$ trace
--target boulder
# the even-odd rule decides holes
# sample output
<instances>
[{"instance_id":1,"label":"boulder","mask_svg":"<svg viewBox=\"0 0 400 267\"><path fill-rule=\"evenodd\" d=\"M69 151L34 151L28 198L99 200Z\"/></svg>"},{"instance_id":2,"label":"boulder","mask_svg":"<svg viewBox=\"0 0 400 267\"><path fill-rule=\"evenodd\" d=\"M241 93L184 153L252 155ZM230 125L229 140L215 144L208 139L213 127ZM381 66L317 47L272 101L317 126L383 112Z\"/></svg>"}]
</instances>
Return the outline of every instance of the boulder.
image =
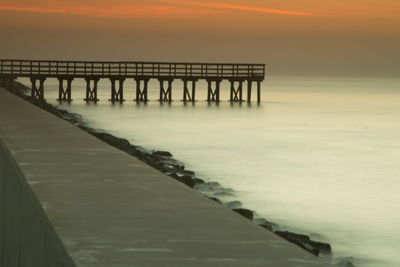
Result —
<instances>
[{"instance_id":1,"label":"boulder","mask_svg":"<svg viewBox=\"0 0 400 267\"><path fill-rule=\"evenodd\" d=\"M242 203L239 201L233 201L225 203L225 207L226 206L231 209L238 209L242 207Z\"/></svg>"},{"instance_id":2,"label":"boulder","mask_svg":"<svg viewBox=\"0 0 400 267\"><path fill-rule=\"evenodd\" d=\"M254 215L253 211L252 211L248 209L240 208L236 208L232 209L232 210L246 218L250 220L253 220Z\"/></svg>"},{"instance_id":3,"label":"boulder","mask_svg":"<svg viewBox=\"0 0 400 267\"><path fill-rule=\"evenodd\" d=\"M154 151L150 154L157 156L166 157L172 157L172 154L170 152L166 151Z\"/></svg>"},{"instance_id":4,"label":"boulder","mask_svg":"<svg viewBox=\"0 0 400 267\"><path fill-rule=\"evenodd\" d=\"M204 180L197 178L193 178L193 180L195 184L195 186L202 184L206 183L205 182Z\"/></svg>"},{"instance_id":5,"label":"boulder","mask_svg":"<svg viewBox=\"0 0 400 267\"><path fill-rule=\"evenodd\" d=\"M189 176L183 176L181 177L175 178L179 181L183 183L191 188L194 188L194 184L195 186L193 179Z\"/></svg>"},{"instance_id":6,"label":"boulder","mask_svg":"<svg viewBox=\"0 0 400 267\"><path fill-rule=\"evenodd\" d=\"M274 233L291 242L299 246L313 254L318 256L319 254L320 253L327 254L331 253L331 248L330 244L315 241L311 240L309 236L303 234L299 234L291 232L285 231L275 231Z\"/></svg>"},{"instance_id":7,"label":"boulder","mask_svg":"<svg viewBox=\"0 0 400 267\"><path fill-rule=\"evenodd\" d=\"M334 266L339 267L355 267L357 266L353 263L352 263L351 259L345 258L347 259L343 259L336 263Z\"/></svg>"},{"instance_id":8,"label":"boulder","mask_svg":"<svg viewBox=\"0 0 400 267\"><path fill-rule=\"evenodd\" d=\"M256 223L260 226L270 231L274 231L273 230L276 226L277 225L263 218L258 218L253 221Z\"/></svg>"},{"instance_id":9,"label":"boulder","mask_svg":"<svg viewBox=\"0 0 400 267\"><path fill-rule=\"evenodd\" d=\"M211 197L207 196L208 198L216 202L217 202L217 203L222 205L221 199L220 201L219 199L215 197Z\"/></svg>"}]
</instances>

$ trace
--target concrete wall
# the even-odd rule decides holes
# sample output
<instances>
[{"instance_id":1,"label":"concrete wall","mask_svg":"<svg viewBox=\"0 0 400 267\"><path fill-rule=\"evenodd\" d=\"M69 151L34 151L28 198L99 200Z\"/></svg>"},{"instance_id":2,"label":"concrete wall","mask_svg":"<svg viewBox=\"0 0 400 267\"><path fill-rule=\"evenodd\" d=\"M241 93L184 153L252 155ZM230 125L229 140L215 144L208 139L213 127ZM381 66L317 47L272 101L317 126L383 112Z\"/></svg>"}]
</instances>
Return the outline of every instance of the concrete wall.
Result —
<instances>
[{"instance_id":1,"label":"concrete wall","mask_svg":"<svg viewBox=\"0 0 400 267\"><path fill-rule=\"evenodd\" d=\"M75 266L62 245L37 200L33 195L31 190L11 154L0 139L0 267L39 266L45 267L64 266Z\"/></svg>"}]
</instances>

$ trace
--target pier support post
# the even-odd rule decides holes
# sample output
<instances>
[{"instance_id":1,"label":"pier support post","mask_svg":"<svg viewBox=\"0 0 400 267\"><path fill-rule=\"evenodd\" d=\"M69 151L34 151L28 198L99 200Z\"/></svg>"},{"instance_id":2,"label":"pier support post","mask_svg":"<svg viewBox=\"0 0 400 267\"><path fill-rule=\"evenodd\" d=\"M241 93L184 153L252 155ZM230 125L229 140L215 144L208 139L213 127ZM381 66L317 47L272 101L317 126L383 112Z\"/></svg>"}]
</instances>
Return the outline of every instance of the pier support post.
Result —
<instances>
[{"instance_id":1,"label":"pier support post","mask_svg":"<svg viewBox=\"0 0 400 267\"><path fill-rule=\"evenodd\" d=\"M216 79L212 80L213 79L208 79L207 82L208 82L208 86L207 101L210 102L214 101L218 103L220 100L220 85L221 81L220 79ZM212 83L215 82L215 89L212 88Z\"/></svg>"},{"instance_id":2,"label":"pier support post","mask_svg":"<svg viewBox=\"0 0 400 267\"><path fill-rule=\"evenodd\" d=\"M249 104L251 102L252 86L252 80L247 80L247 86L248 84L247 88L248 86L247 91L247 100Z\"/></svg>"},{"instance_id":3,"label":"pier support post","mask_svg":"<svg viewBox=\"0 0 400 267\"><path fill-rule=\"evenodd\" d=\"M86 98L84 99L86 102L90 102L91 101L96 102L100 100L97 97L97 86L99 79L100 78L85 78L87 86L86 87ZM91 81L93 81L93 89L91 86Z\"/></svg>"},{"instance_id":4,"label":"pier support post","mask_svg":"<svg viewBox=\"0 0 400 267\"><path fill-rule=\"evenodd\" d=\"M184 102L189 101L195 102L195 96L196 84L197 80L195 79L182 79L182 80L184 84L183 99ZM192 83L192 87L191 94L188 87L188 83L191 81Z\"/></svg>"},{"instance_id":5,"label":"pier support post","mask_svg":"<svg viewBox=\"0 0 400 267\"><path fill-rule=\"evenodd\" d=\"M46 79L47 78L41 77L39 78L33 77L31 78L30 79L32 84L31 91L31 96L34 100L35 99L43 101L44 99L44 83ZM39 88L37 85L37 80L39 80Z\"/></svg>"},{"instance_id":6,"label":"pier support post","mask_svg":"<svg viewBox=\"0 0 400 267\"><path fill-rule=\"evenodd\" d=\"M108 101L116 102L114 101L118 101L121 103L124 101L123 96L123 84L125 80L125 78L110 78L111 84L111 99ZM119 86L117 91L116 89L116 81L120 82L119 83Z\"/></svg>"},{"instance_id":7,"label":"pier support post","mask_svg":"<svg viewBox=\"0 0 400 267\"><path fill-rule=\"evenodd\" d=\"M71 96L71 85L74 78L70 77L65 78L63 77L58 77L59 85L58 101L65 101L70 102L72 101ZM64 88L64 81L68 82L66 88Z\"/></svg>"},{"instance_id":8,"label":"pier support post","mask_svg":"<svg viewBox=\"0 0 400 267\"><path fill-rule=\"evenodd\" d=\"M257 81L257 103L260 103L261 101L261 81Z\"/></svg>"},{"instance_id":9,"label":"pier support post","mask_svg":"<svg viewBox=\"0 0 400 267\"><path fill-rule=\"evenodd\" d=\"M243 80L230 80L231 84L230 97L230 101L232 102L237 101L242 102L243 98ZM235 82L238 82L238 86L236 89L235 86Z\"/></svg>"},{"instance_id":10,"label":"pier support post","mask_svg":"<svg viewBox=\"0 0 400 267\"><path fill-rule=\"evenodd\" d=\"M173 78L161 78L159 79L160 85L160 97L159 101L162 102L171 102L172 100L172 86ZM164 82L167 82L167 89L165 90L164 86Z\"/></svg>"},{"instance_id":11,"label":"pier support post","mask_svg":"<svg viewBox=\"0 0 400 267\"><path fill-rule=\"evenodd\" d=\"M148 100L148 84L149 78L135 78L136 84L137 85L136 92L136 99L135 99L137 103L142 102L147 102ZM143 81L143 89L141 89L141 81Z\"/></svg>"}]
</instances>

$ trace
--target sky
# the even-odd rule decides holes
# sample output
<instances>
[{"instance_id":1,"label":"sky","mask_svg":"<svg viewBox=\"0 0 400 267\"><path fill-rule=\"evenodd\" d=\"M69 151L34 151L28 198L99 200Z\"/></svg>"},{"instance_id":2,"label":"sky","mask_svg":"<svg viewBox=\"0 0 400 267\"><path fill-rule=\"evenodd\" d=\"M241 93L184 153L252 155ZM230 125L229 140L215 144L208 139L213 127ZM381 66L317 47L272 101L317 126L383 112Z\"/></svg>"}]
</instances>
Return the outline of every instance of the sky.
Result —
<instances>
[{"instance_id":1,"label":"sky","mask_svg":"<svg viewBox=\"0 0 400 267\"><path fill-rule=\"evenodd\" d=\"M0 58L31 59L114 60L128 61L227 62L266 63L269 75L336 76L356 76L399 77L400 71L400 0L220 0L216 1L202 0L112 0L0 0Z\"/></svg>"}]
</instances>

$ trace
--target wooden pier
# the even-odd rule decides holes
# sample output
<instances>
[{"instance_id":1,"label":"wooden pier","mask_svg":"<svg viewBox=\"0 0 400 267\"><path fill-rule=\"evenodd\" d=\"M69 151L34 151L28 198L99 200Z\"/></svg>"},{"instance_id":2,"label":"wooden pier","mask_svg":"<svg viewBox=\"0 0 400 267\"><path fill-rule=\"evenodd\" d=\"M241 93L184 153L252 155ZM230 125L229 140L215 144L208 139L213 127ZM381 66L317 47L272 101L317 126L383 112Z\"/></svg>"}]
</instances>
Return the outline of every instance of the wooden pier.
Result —
<instances>
[{"instance_id":1,"label":"wooden pier","mask_svg":"<svg viewBox=\"0 0 400 267\"><path fill-rule=\"evenodd\" d=\"M261 101L261 83L265 77L265 64L236 64L214 63L178 63L156 62L112 62L76 61L30 60L20 60L0 59L0 86L11 82L20 77L30 78L31 84L31 97L40 100L44 100L44 84L47 78L56 78L59 82L58 101L72 101L72 83L74 79L80 78L86 80L86 95L85 100L95 102L99 100L97 96L98 85L99 79L109 79L111 83L111 102L124 102L124 82L131 80L136 82L136 102L148 102L148 83L150 79L157 79L160 84L159 102L172 102L172 86L174 79L183 80L183 101L196 101L196 81L201 80L207 80L207 102L220 102L220 87L222 80L230 81L230 102L243 102L243 83L247 81L247 101L251 102L253 82L257 87L257 103Z\"/></svg>"}]
</instances>

